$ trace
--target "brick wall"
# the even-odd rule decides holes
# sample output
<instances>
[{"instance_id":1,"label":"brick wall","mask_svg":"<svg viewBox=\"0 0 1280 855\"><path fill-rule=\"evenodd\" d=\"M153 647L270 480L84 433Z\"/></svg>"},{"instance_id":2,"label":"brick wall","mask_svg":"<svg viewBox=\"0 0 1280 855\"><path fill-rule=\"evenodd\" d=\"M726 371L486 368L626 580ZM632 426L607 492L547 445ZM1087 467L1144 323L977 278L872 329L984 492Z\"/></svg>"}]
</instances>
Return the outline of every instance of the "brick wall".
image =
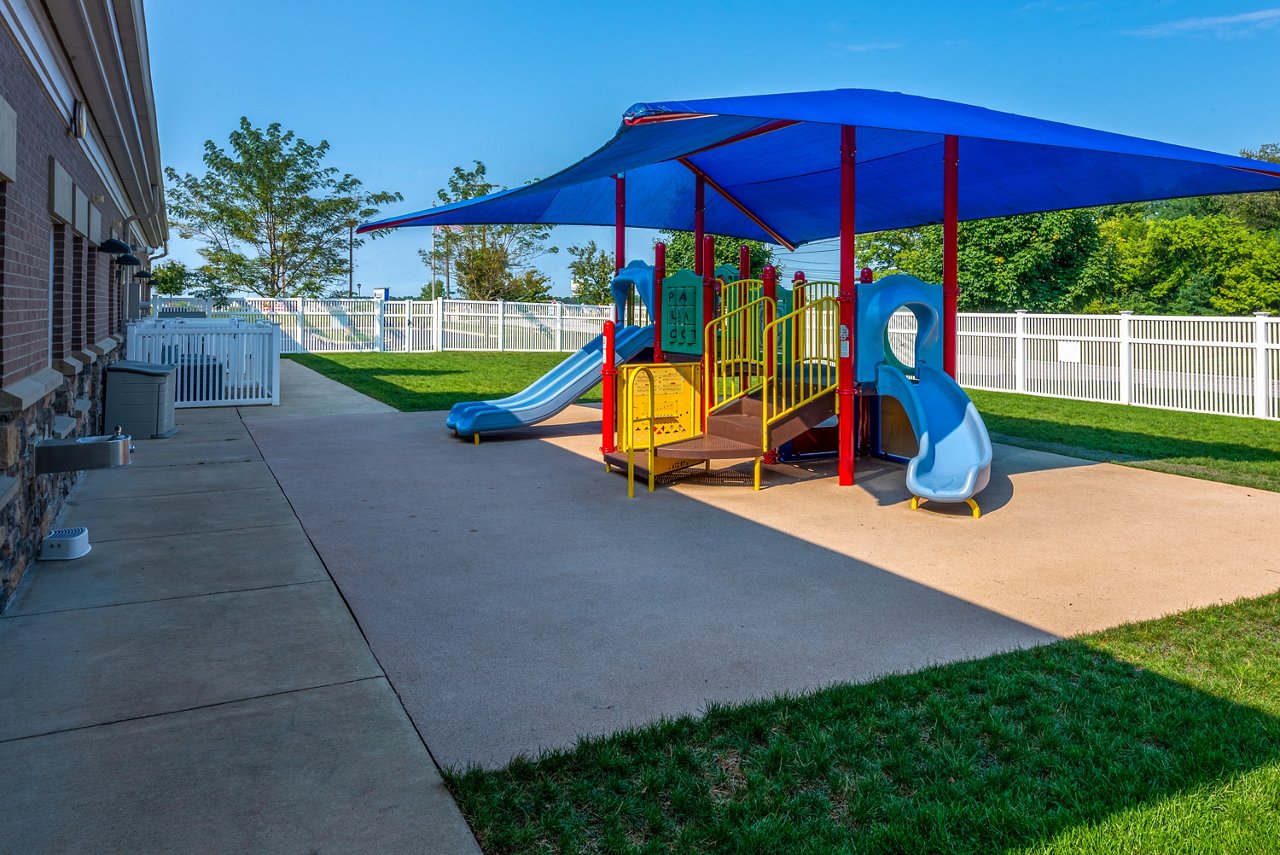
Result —
<instances>
[{"instance_id":1,"label":"brick wall","mask_svg":"<svg viewBox=\"0 0 1280 855\"><path fill-rule=\"evenodd\" d=\"M0 183L0 389L48 374L52 324L54 361L78 350L93 354L91 364L61 373L61 380L39 400L19 411L0 409L0 485L18 483L16 496L0 505L0 606L1 610L36 556L41 539L53 525L78 477L76 473L34 476L31 451L37 442L58 432L75 436L101 433L103 367L120 356L119 347L97 356L94 346L121 331L123 312L114 264L85 237L76 235L70 225L57 223L50 210L50 158L56 161L86 197L105 197L107 201L94 203L105 224L123 219L80 147L6 29L0 25L0 95L17 114L17 164L13 181ZM52 318L50 312L51 262L54 282Z\"/></svg>"}]
</instances>

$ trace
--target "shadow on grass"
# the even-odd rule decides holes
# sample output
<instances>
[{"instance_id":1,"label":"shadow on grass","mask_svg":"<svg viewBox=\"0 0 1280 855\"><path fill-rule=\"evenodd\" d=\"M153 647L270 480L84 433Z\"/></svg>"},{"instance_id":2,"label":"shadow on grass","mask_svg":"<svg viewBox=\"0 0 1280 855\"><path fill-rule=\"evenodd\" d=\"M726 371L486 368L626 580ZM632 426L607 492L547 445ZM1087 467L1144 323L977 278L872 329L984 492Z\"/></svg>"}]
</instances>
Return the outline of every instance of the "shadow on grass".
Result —
<instances>
[{"instance_id":1,"label":"shadow on grass","mask_svg":"<svg viewBox=\"0 0 1280 855\"><path fill-rule=\"evenodd\" d=\"M1065 642L804 695L735 707L714 707L702 718L684 718L607 738L586 740L572 751L548 754L536 762L520 760L497 772L451 770L447 777L487 852L537 851L540 845L570 852L593 844L603 851L768 851L985 852L1047 843L1061 833L1239 776L1280 759L1280 719L1115 658L1089 642ZM1163 643L1165 650L1181 647L1176 638Z\"/></svg>"}]
</instances>

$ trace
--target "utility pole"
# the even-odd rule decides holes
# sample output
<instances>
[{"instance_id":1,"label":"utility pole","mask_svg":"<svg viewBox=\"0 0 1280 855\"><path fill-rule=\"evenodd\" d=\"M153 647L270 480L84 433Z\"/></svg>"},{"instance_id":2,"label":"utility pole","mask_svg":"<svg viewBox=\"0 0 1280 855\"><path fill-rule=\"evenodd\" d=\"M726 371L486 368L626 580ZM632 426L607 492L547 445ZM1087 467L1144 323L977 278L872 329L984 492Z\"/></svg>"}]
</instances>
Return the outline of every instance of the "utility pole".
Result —
<instances>
[{"instance_id":1,"label":"utility pole","mask_svg":"<svg viewBox=\"0 0 1280 855\"><path fill-rule=\"evenodd\" d=\"M354 247L354 223L349 223L349 260L348 283L348 298L352 297L353 270L354 268L353 263L354 255L353 251Z\"/></svg>"}]
</instances>

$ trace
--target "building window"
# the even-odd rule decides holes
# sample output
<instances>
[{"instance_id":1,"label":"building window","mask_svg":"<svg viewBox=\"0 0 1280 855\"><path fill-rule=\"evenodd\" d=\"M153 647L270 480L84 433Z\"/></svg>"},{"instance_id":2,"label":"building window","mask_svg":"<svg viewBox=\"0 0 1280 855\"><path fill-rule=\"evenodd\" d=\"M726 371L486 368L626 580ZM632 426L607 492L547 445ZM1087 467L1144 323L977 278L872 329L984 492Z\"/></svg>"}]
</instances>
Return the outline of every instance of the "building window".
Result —
<instances>
[{"instance_id":1,"label":"building window","mask_svg":"<svg viewBox=\"0 0 1280 855\"><path fill-rule=\"evenodd\" d=\"M87 343L87 307L90 291L90 284L87 278L86 255L86 240L76 235L72 240L72 297L70 351L82 351Z\"/></svg>"},{"instance_id":2,"label":"building window","mask_svg":"<svg viewBox=\"0 0 1280 855\"><path fill-rule=\"evenodd\" d=\"M56 224L52 226L50 252L50 362L64 358L69 350L70 338L71 304L67 265L68 231L64 225Z\"/></svg>"},{"instance_id":3,"label":"building window","mask_svg":"<svg viewBox=\"0 0 1280 855\"><path fill-rule=\"evenodd\" d=\"M103 337L100 328L100 289L98 279L98 253L96 245L87 245L85 266L86 272L86 342L93 345Z\"/></svg>"}]
</instances>

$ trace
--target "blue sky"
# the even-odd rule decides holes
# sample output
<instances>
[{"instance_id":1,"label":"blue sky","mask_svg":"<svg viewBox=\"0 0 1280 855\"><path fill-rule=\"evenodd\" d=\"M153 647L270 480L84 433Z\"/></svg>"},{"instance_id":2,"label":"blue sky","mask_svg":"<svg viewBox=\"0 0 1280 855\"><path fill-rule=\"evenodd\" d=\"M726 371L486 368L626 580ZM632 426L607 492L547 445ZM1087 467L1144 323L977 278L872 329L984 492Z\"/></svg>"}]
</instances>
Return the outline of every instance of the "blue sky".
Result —
<instances>
[{"instance_id":1,"label":"blue sky","mask_svg":"<svg viewBox=\"0 0 1280 855\"><path fill-rule=\"evenodd\" d=\"M426 208L454 165L483 160L495 182L515 184L562 169L610 138L626 108L635 102L848 87L898 90L1224 152L1280 140L1280 104L1275 97L1280 61L1280 7L1258 2L1167 0L1040 0L1036 2L778 2L692 3L348 2L325 0L223 0L217 3L150 0L147 11L164 164L199 173L204 139L222 143L243 114L261 126L276 120L311 142L331 141L330 163L361 178L369 188L402 192L406 200L385 214ZM383 285L399 295L416 294L429 275L415 253L428 239L427 229L404 229L357 249L355 277L365 292ZM553 238L559 247L591 239L612 246L609 229L561 228ZM568 294L564 252L539 264ZM195 247L174 237L172 256L196 264ZM635 231L628 240L634 255L647 254L649 235ZM806 270L832 263L832 258L810 250Z\"/></svg>"}]
</instances>

